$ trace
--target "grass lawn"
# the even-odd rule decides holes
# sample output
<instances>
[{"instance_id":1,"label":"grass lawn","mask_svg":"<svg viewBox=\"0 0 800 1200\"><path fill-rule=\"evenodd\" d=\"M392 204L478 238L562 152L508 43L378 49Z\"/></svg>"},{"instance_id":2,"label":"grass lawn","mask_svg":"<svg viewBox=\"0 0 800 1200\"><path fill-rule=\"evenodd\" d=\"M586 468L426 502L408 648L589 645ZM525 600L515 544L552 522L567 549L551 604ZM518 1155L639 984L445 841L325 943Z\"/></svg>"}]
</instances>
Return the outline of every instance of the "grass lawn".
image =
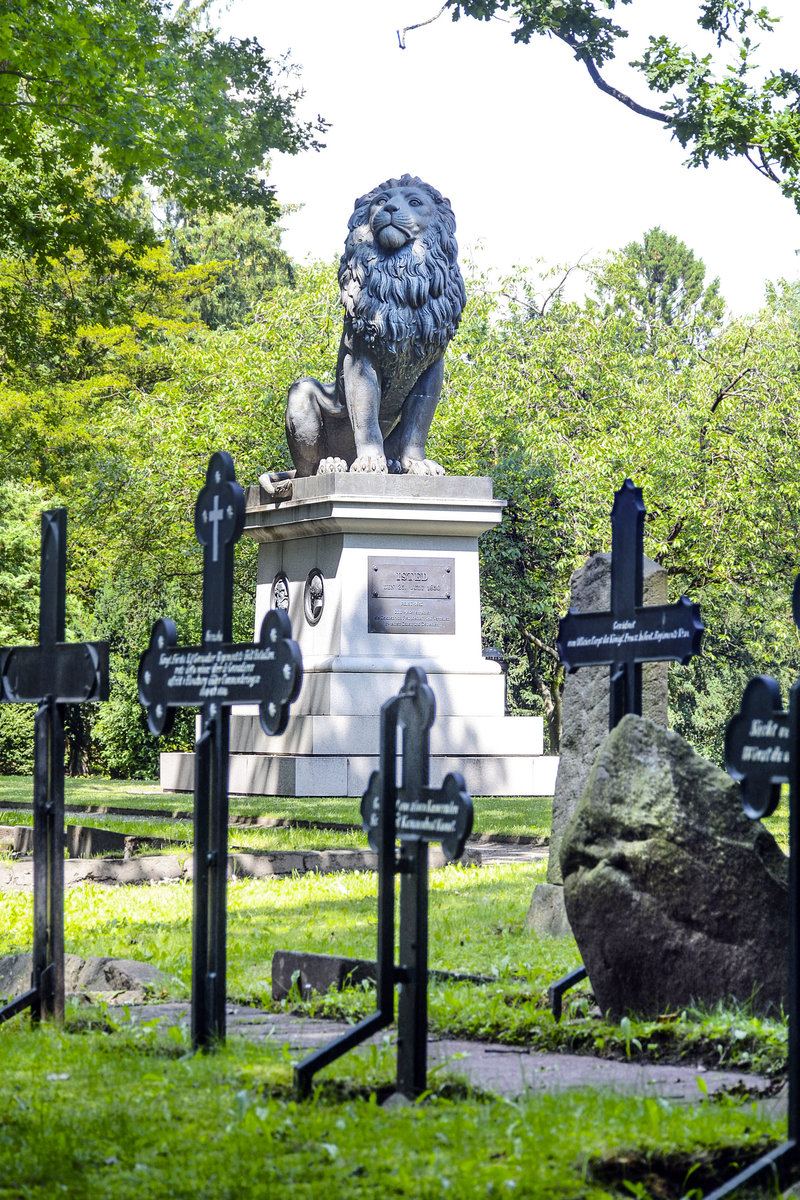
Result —
<instances>
[{"instance_id":1,"label":"grass lawn","mask_svg":"<svg viewBox=\"0 0 800 1200\"><path fill-rule=\"evenodd\" d=\"M682 1106L651 1098L640 1100L593 1092L505 1100L453 1091L440 1076L435 1091L413 1107L382 1110L367 1090L391 1076L392 1056L378 1050L353 1069L347 1088L323 1084L311 1101L297 1105L290 1097L291 1064L280 1051L233 1040L216 1054L191 1056L184 1031L163 1035L151 1028L31 1032L26 1022L14 1021L0 1033L3 1053L3 1103L0 1112L0 1198L50 1200L55 1195L80 1200L276 1200L285 1195L305 1200L407 1197L422 1200L516 1197L540 1200L599 1200L612 1196L679 1196L690 1186L703 1182L703 1163L729 1146L728 1160L741 1161L783 1135L780 1126L741 1100ZM672 1191L634 1190L643 1169L672 1183Z\"/></svg>"},{"instance_id":2,"label":"grass lawn","mask_svg":"<svg viewBox=\"0 0 800 1200\"><path fill-rule=\"evenodd\" d=\"M32 1030L25 1016L0 1027L4 1084L0 1106L0 1200L58 1195L123 1199L280 1197L287 1188L298 1197L528 1197L546 1200L681 1196L692 1187L706 1188L705 1167L719 1180L733 1173L732 1165L786 1135L784 1125L740 1097L685 1107L652 1098L638 1100L593 1092L505 1100L463 1092L438 1071L432 1077L434 1093L410 1108L385 1111L374 1102L375 1089L392 1083L395 1056L387 1049L346 1057L325 1070L314 1100L299 1105L290 1097L291 1061L280 1049L249 1045L235 1038L213 1056L191 1056L185 1030L165 1033L146 1021L134 1028L119 1026L110 1010L98 1020L74 1009L67 1030ZM523 928L533 886L544 878L545 864L540 862L471 868L454 865L430 874L430 966L492 976L491 984L437 983L430 988L431 1029L469 1038L641 1060L723 1066L780 1074L786 1055L786 1025L732 1009L674 1012L644 1023L631 1017L614 1026L592 1015L586 988L568 994L562 1023L554 1024L547 1005L547 985L580 961L574 939L540 940ZM232 1000L271 1008L270 962L278 947L374 958L377 880L373 873L231 881L229 886L228 993ZM182 883L121 888L86 885L66 891L66 951L142 959L167 972L166 998L187 997L191 970L192 886ZM162 797L154 785L75 779L66 785L69 802L174 810L191 798ZM548 832L549 800L477 800L478 827L488 832ZM240 802L249 813L355 822L358 801L247 798ZM0 893L0 955L31 948L31 895ZM303 1002L291 997L284 1005L311 1013L356 1019L374 1009L374 994L361 988ZM299 843L311 849L312 830L231 829L231 840L299 833ZM30 779L0 780L0 803L31 796ZM140 823L162 836L161 825L190 837L189 823L166 820ZM771 820L780 831L785 813Z\"/></svg>"},{"instance_id":3,"label":"grass lawn","mask_svg":"<svg viewBox=\"0 0 800 1200\"><path fill-rule=\"evenodd\" d=\"M175 812L192 812L192 796L163 793L157 783L86 778L66 779L65 795L66 805L137 808L162 812L166 817ZM360 798L230 796L230 814L335 822L360 826ZM540 838L548 838L552 813L552 797L525 797L487 798L477 797L475 801L475 833L491 833ZM19 776L0 777L0 810L9 801L30 804L32 799L32 778ZM76 824L78 814L70 814L68 819ZM112 827L103 821L104 827Z\"/></svg>"},{"instance_id":4,"label":"grass lawn","mask_svg":"<svg viewBox=\"0 0 800 1200\"><path fill-rule=\"evenodd\" d=\"M459 1036L553 1049L665 1061L685 1061L774 1072L782 1069L786 1051L785 1024L734 1011L670 1013L655 1021L627 1020L616 1026L591 1016L586 988L568 994L562 1023L554 1023L547 1004L547 985L581 961L574 939L540 939L525 931L524 922L534 883L544 880L544 863L469 868L453 865L431 874L430 967L493 976L496 982L482 985L455 983L430 985L431 1028ZM229 884L228 955L228 995L237 1002L272 1008L270 961L276 948L375 957L377 878L372 872L274 879L238 879ZM190 985L192 889L189 883L112 888L92 884L68 890L65 899L66 950L84 957L94 954L145 960L168 972L167 998L185 998ZM31 948L32 902L28 893L0 893L0 955ZM319 1014L356 1019L374 1009L373 994L358 987L291 1006Z\"/></svg>"}]
</instances>

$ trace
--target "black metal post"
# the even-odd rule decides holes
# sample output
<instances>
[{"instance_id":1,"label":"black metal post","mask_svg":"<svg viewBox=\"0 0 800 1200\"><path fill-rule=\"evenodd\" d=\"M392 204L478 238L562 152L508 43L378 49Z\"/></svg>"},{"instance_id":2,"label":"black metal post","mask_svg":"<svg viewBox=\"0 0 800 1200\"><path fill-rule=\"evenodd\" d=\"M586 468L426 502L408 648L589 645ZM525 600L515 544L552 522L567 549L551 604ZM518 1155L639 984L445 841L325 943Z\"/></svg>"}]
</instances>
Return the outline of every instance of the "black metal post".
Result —
<instances>
[{"instance_id":1,"label":"black metal post","mask_svg":"<svg viewBox=\"0 0 800 1200\"><path fill-rule=\"evenodd\" d=\"M208 968L210 1024L212 1036L223 1040L226 1028L226 986L227 876L229 711L222 708L214 719L213 757L210 820L211 842L209 853L209 892L210 914Z\"/></svg>"},{"instance_id":2,"label":"black metal post","mask_svg":"<svg viewBox=\"0 0 800 1200\"><path fill-rule=\"evenodd\" d=\"M790 771L789 832L789 896L790 912L789 935L789 1028L788 1061L789 1095L788 1102L788 1139L800 1148L800 865L797 860L800 853L800 681L791 687L789 701L791 754Z\"/></svg>"},{"instance_id":3,"label":"black metal post","mask_svg":"<svg viewBox=\"0 0 800 1200\"><path fill-rule=\"evenodd\" d=\"M12 648L0 651L0 700L7 703L38 703L35 721L33 811L33 941L31 989L0 1010L0 1024L29 1006L34 1023L46 1018L63 1022L65 1001L64 955L64 704L108 699L108 643L65 643L66 553L67 513L63 508L42 513L39 621L39 645Z\"/></svg>"},{"instance_id":4,"label":"black metal post","mask_svg":"<svg viewBox=\"0 0 800 1200\"><path fill-rule=\"evenodd\" d=\"M211 729L204 729L195 746L194 819L194 849L192 953L191 1022L192 1043L194 1047L207 1047L211 1040L208 986L209 906L208 899L210 831L210 797L213 749Z\"/></svg>"},{"instance_id":5,"label":"black metal post","mask_svg":"<svg viewBox=\"0 0 800 1200\"><path fill-rule=\"evenodd\" d=\"M427 1087L426 1068L428 962L428 842L416 841L403 848L401 859L399 954L400 986L398 1003L397 1091L407 1097L419 1096Z\"/></svg>"},{"instance_id":6,"label":"black metal post","mask_svg":"<svg viewBox=\"0 0 800 1200\"><path fill-rule=\"evenodd\" d=\"M37 994L31 1008L32 1020L50 1019L63 1022L65 998L64 974L63 889L64 825L64 784L63 777L64 741L62 713L59 705L50 698L39 706L35 721L35 748L33 826L34 877L33 884L34 930L32 964L32 988Z\"/></svg>"},{"instance_id":7,"label":"black metal post","mask_svg":"<svg viewBox=\"0 0 800 1200\"><path fill-rule=\"evenodd\" d=\"M789 1003L788 1024L788 1107L787 1140L755 1161L713 1191L705 1200L724 1200L746 1186L770 1177L782 1188L786 1186L800 1163L800 955L800 782L800 680L790 690L788 714L783 711L779 685L773 678L761 676L750 681L745 690L740 711L730 722L726 732L725 755L728 772L741 783L744 811L753 819L769 816L779 804L781 783L789 784L789 913L788 980ZM800 626L800 579L799 575L794 587L793 608L795 622Z\"/></svg>"}]
</instances>

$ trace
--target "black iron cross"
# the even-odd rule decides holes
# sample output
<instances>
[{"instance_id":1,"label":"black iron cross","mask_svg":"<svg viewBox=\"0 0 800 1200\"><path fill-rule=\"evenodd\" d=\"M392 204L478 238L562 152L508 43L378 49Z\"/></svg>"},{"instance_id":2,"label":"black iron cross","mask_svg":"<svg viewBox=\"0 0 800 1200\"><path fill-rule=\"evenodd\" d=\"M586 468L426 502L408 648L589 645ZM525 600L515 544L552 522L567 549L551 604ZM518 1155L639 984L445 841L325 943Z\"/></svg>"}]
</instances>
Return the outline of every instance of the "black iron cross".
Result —
<instances>
[{"instance_id":1,"label":"black iron cross","mask_svg":"<svg viewBox=\"0 0 800 1200\"><path fill-rule=\"evenodd\" d=\"M435 697L422 670L410 668L400 692L381 708L380 769L372 774L361 804L363 826L378 857L377 1010L341 1038L306 1058L295 1069L296 1090L301 1097L308 1094L314 1073L394 1020L394 986L399 982L397 1091L408 1097L418 1097L426 1088L428 945L428 843L440 841L447 860L460 858L472 828L473 806L462 775L450 772L439 789L429 787L429 737L435 714ZM399 965L395 966L394 881L397 874L401 875ZM400 730L402 734L401 781L397 782Z\"/></svg>"},{"instance_id":2,"label":"black iron cross","mask_svg":"<svg viewBox=\"0 0 800 1200\"><path fill-rule=\"evenodd\" d=\"M615 496L612 512L611 598L610 611L602 613L581 613L571 608L559 624L557 646L560 659L570 673L582 667L608 664L610 668L609 729L614 728L626 713L641 714L641 665L645 662L676 660L684 664L699 652L704 627L700 619L699 606L682 597L675 605L643 606L643 543L645 511L641 490L627 479Z\"/></svg>"},{"instance_id":3,"label":"black iron cross","mask_svg":"<svg viewBox=\"0 0 800 1200\"><path fill-rule=\"evenodd\" d=\"M30 1006L33 1021L49 1017L61 1022L64 1015L64 933L63 929L64 853L64 705L107 700L109 687L108 642L65 643L66 553L66 509L42 512L39 623L39 644L0 650L1 701L8 703L36 703L33 820L33 892L34 923L32 987L0 1011L0 1023Z\"/></svg>"},{"instance_id":4,"label":"black iron cross","mask_svg":"<svg viewBox=\"0 0 800 1200\"><path fill-rule=\"evenodd\" d=\"M783 710L780 688L776 680L768 676L757 676L746 685L740 710L726 727L725 760L729 774L740 783L744 812L754 819L770 816L779 805L781 784L789 783L789 902L788 1127L787 1140L760 1158L709 1195L707 1200L723 1200L744 1185L765 1176L777 1176L782 1191L800 1161L800 865L797 860L800 855L800 680L790 690L788 713ZM792 608L795 624L800 628L800 578L798 574L793 589Z\"/></svg>"},{"instance_id":5,"label":"black iron cross","mask_svg":"<svg viewBox=\"0 0 800 1200\"><path fill-rule=\"evenodd\" d=\"M233 554L244 525L245 507L244 494L236 479L231 455L220 451L211 457L205 484L198 497L195 512L195 532L204 549L202 639L200 646L179 647L175 624L166 618L155 622L147 651L142 655L139 668L139 700L146 707L149 730L158 736L170 728L176 707L192 706L201 708L201 732L195 748L194 885L192 1001L192 1044L206 1046L225 1037L229 721L231 704L258 702L261 725L267 734L281 734L288 721L290 704L297 697L303 676L299 647L291 638L291 625L286 612L271 610L264 616L258 643L232 644Z\"/></svg>"}]
</instances>

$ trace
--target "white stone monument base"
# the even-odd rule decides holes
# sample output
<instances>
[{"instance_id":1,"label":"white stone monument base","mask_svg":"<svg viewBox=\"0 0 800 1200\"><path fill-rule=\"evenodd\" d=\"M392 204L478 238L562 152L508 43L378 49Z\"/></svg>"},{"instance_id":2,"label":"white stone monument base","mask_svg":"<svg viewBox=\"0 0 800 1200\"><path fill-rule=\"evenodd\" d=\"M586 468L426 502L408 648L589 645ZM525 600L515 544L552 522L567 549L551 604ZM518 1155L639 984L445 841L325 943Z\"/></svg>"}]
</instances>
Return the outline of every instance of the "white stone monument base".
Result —
<instances>
[{"instance_id":1,"label":"white stone monument base","mask_svg":"<svg viewBox=\"0 0 800 1200\"><path fill-rule=\"evenodd\" d=\"M265 612L288 593L288 611L303 657L304 681L285 732L277 738L262 734L255 706L236 706L231 717L230 789L231 793L297 796L359 796L366 788L370 773L378 767L380 706L398 691L410 666L424 670L436 698L437 714L431 735L431 784L437 787L449 770L461 770L472 795L547 795L553 792L558 759L543 755L543 723L540 717L505 717L505 682L499 664L482 656L477 536L499 522L504 504L492 498L491 480L455 477L375 476L344 473L296 480L292 500L275 504L257 487L248 489L245 533L260 542L256 604L256 637ZM194 762L192 754L169 753L161 755L161 786L168 791L192 791ZM310 610L308 579L317 571L324 582L321 613Z\"/></svg>"}]
</instances>

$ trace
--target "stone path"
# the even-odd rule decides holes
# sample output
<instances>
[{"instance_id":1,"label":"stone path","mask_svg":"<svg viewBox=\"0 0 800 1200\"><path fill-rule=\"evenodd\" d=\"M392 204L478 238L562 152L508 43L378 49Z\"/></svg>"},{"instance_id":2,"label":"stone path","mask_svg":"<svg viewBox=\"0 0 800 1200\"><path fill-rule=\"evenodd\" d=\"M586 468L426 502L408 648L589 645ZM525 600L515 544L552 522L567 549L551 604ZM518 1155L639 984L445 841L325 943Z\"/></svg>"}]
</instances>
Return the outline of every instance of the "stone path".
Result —
<instances>
[{"instance_id":1,"label":"stone path","mask_svg":"<svg viewBox=\"0 0 800 1200\"><path fill-rule=\"evenodd\" d=\"M522 1048L448 1038L430 1039L428 1053L429 1073L440 1067L476 1086L502 1095L514 1096L586 1087L596 1089L604 1086L631 1094L657 1096L684 1104L703 1098L697 1079L702 1079L709 1096L730 1092L763 1097L778 1114L786 1109L785 1094L773 1095L774 1083L766 1077L735 1071L710 1071L700 1066L627 1063L579 1055L530 1051ZM346 1023L275 1013L230 1004L227 1009L228 1036L242 1036L254 1042L272 1042L290 1047L298 1059L333 1040L350 1028ZM190 1006L187 1002L130 1006L132 1021L162 1020L167 1024L179 1024L190 1020ZM393 1039L395 1031L391 1029L365 1042L354 1054L387 1036Z\"/></svg>"}]
</instances>

